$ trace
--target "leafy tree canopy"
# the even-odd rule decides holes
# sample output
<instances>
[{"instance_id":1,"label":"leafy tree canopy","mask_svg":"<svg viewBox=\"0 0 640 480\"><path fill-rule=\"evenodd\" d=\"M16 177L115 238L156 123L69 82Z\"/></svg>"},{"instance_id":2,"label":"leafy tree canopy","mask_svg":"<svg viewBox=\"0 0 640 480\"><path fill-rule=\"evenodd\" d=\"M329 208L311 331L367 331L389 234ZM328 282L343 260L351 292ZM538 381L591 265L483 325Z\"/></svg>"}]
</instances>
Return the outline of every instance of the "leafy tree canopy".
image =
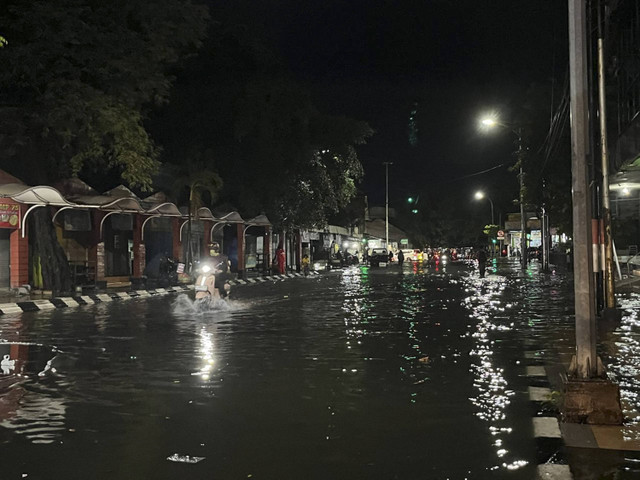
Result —
<instances>
[{"instance_id":1,"label":"leafy tree canopy","mask_svg":"<svg viewBox=\"0 0 640 480\"><path fill-rule=\"evenodd\" d=\"M207 44L176 87L176 101L151 122L153 130L166 140L166 160L178 164L191 143L213 151L217 170L225 181L221 200L238 206L244 215L267 214L277 227L307 227L326 223L328 216L347 205L356 192L356 184L364 173L355 148L374 133L366 123L323 114L314 105L307 91L290 78L278 60L248 32L241 28L226 29L220 27L209 36Z\"/></svg>"},{"instance_id":2,"label":"leafy tree canopy","mask_svg":"<svg viewBox=\"0 0 640 480\"><path fill-rule=\"evenodd\" d=\"M33 182L42 182L80 173L85 169L115 169L130 186L149 189L153 173L158 169L158 149L144 127L145 107L167 102L172 81L169 69L201 43L208 19L206 7L192 5L188 0L117 0L106 2L80 0L32 1L9 0L0 23L0 28L10 41L0 52L0 133L0 154L13 162L13 173Z\"/></svg>"}]
</instances>

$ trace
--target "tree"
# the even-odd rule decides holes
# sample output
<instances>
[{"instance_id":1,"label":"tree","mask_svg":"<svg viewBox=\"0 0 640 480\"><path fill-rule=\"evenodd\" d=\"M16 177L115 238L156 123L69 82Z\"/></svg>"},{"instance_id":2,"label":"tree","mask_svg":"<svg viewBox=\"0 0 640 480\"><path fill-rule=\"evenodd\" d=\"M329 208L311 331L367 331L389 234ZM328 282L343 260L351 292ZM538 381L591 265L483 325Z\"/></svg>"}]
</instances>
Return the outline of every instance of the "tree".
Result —
<instances>
[{"instance_id":1,"label":"tree","mask_svg":"<svg viewBox=\"0 0 640 480\"><path fill-rule=\"evenodd\" d=\"M193 5L187 0L116 0L109 2L87 2L83 0L34 1L6 0L0 20L0 30L12 42L0 49L0 147L0 157L11 173L30 183L52 183L57 179L99 170L103 178L114 173L130 186L150 190L153 173L158 169L159 150L146 130L143 122L150 108L167 102L173 78L170 71L188 54L199 46L205 32L207 13L206 7ZM40 260L45 288L65 290L69 284L65 257L53 231L50 218L39 218L47 213L47 208L34 214L33 252Z\"/></svg>"},{"instance_id":2,"label":"tree","mask_svg":"<svg viewBox=\"0 0 640 480\"><path fill-rule=\"evenodd\" d=\"M143 0L100 2L73 0L23 2L18 0L9 0L0 27L12 42L0 51L0 62L4 66L0 73L0 132L0 155L14 162L13 173L30 181L43 182L78 174L88 168L115 169L130 186L149 189L152 176L158 167L158 149L142 125L147 107L167 102L172 80L167 69L178 63L183 55L200 45L207 16L205 7L191 5L187 0L162 0L150 3Z\"/></svg>"},{"instance_id":3,"label":"tree","mask_svg":"<svg viewBox=\"0 0 640 480\"><path fill-rule=\"evenodd\" d=\"M366 123L322 114L313 104L307 91L293 80L274 56L244 28L220 28L212 30L200 57L189 64L188 75L183 76L176 89L180 102L169 106L151 122L154 130L165 139L165 160L179 164L182 152L191 144L198 144L214 152L217 170L226 181L220 200L236 205L248 216L266 213L277 229L325 224L329 216L348 204L356 192L356 186L363 173L355 148L374 133Z\"/></svg>"},{"instance_id":4,"label":"tree","mask_svg":"<svg viewBox=\"0 0 640 480\"><path fill-rule=\"evenodd\" d=\"M188 209L188 218L192 219L192 214L207 203L210 205L217 197L223 185L223 181L216 171L212 170L213 162L204 154L198 153L202 150L195 149L181 166L167 165L164 170L173 178L171 189L174 193L174 198L178 201L186 194ZM186 265L189 272L193 262L193 254L191 242L191 220L187 224L187 240Z\"/></svg>"}]
</instances>

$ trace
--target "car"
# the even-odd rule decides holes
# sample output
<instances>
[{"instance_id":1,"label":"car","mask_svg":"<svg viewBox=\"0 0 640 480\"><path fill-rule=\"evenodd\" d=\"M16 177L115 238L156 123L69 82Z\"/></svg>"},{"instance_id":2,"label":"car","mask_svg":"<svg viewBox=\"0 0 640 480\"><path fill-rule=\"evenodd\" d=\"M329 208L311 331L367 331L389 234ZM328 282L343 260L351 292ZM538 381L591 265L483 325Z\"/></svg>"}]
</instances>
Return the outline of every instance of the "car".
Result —
<instances>
[{"instance_id":1,"label":"car","mask_svg":"<svg viewBox=\"0 0 640 480\"><path fill-rule=\"evenodd\" d=\"M416 261L417 255L416 257L415 250L411 249L402 249L401 251L403 252L404 260L405 262L410 261Z\"/></svg>"},{"instance_id":2,"label":"car","mask_svg":"<svg viewBox=\"0 0 640 480\"><path fill-rule=\"evenodd\" d=\"M389 255L388 251L384 248L373 248L369 256L369 263L371 267L386 267L388 263L389 259Z\"/></svg>"}]
</instances>

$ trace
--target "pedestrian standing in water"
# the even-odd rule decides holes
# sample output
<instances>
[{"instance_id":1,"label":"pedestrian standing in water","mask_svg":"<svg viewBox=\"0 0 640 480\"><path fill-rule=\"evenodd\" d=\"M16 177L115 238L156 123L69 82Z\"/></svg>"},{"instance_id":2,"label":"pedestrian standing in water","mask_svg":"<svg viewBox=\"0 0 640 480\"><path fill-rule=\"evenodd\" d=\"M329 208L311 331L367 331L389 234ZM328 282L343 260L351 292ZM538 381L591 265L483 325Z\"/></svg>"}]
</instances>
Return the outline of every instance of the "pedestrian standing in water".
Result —
<instances>
[{"instance_id":1,"label":"pedestrian standing in water","mask_svg":"<svg viewBox=\"0 0 640 480\"><path fill-rule=\"evenodd\" d=\"M480 248L476 254L476 258L478 262L478 266L481 279L482 278L484 278L486 269L487 258L487 254L485 249L484 248Z\"/></svg>"},{"instance_id":2,"label":"pedestrian standing in water","mask_svg":"<svg viewBox=\"0 0 640 480\"><path fill-rule=\"evenodd\" d=\"M404 254L402 250L399 250L397 257L398 257L398 263L400 267L402 267L404 260Z\"/></svg>"}]
</instances>

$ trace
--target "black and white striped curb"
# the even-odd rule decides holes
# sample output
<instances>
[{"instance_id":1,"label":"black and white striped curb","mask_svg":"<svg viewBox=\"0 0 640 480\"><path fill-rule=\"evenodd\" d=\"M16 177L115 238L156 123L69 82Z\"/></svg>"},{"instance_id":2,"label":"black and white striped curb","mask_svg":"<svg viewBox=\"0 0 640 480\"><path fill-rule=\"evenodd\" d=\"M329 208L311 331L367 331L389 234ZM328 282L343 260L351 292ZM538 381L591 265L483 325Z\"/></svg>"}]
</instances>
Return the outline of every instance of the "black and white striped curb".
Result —
<instances>
[{"instance_id":1,"label":"black and white striped curb","mask_svg":"<svg viewBox=\"0 0 640 480\"><path fill-rule=\"evenodd\" d=\"M232 280L228 282L231 286L238 285L243 285L261 283L270 282L288 279L289 278L304 277L305 274L297 272L292 273L271 275L247 278L246 280L240 279ZM310 271L306 276L319 275L319 272L315 271Z\"/></svg>"},{"instance_id":2,"label":"black and white striped curb","mask_svg":"<svg viewBox=\"0 0 640 480\"><path fill-rule=\"evenodd\" d=\"M573 480L569 465L564 463L559 463L558 453L561 449L563 442L556 408L553 405L553 392L549 386L548 379L549 375L544 365L541 364L543 358L538 351L525 351L526 375L528 382L528 392L529 400L535 405L536 415L532 419L534 436L536 440L538 455L537 479L558 480Z\"/></svg>"},{"instance_id":3,"label":"black and white striped curb","mask_svg":"<svg viewBox=\"0 0 640 480\"><path fill-rule=\"evenodd\" d=\"M91 294L72 297L57 297L50 299L31 300L12 303L0 303L0 315L16 313L29 312L71 307L116 301L132 298L147 297L183 292L193 290L193 285L184 285L155 289L120 292L111 292ZM304 277L304 274L295 272L283 275L276 275L250 278L246 280L240 279L229 281L230 285L234 286L245 285L277 281L291 278ZM309 272L310 275L318 275L318 272Z\"/></svg>"},{"instance_id":4,"label":"black and white striped curb","mask_svg":"<svg viewBox=\"0 0 640 480\"><path fill-rule=\"evenodd\" d=\"M13 303L6 303L0 304L0 314L5 314L37 311L71 307L116 301L125 299L166 294L180 292L190 291L194 287L188 286L171 286L173 287L121 292L111 292L83 295L72 297L57 297L49 299L30 300Z\"/></svg>"}]
</instances>

